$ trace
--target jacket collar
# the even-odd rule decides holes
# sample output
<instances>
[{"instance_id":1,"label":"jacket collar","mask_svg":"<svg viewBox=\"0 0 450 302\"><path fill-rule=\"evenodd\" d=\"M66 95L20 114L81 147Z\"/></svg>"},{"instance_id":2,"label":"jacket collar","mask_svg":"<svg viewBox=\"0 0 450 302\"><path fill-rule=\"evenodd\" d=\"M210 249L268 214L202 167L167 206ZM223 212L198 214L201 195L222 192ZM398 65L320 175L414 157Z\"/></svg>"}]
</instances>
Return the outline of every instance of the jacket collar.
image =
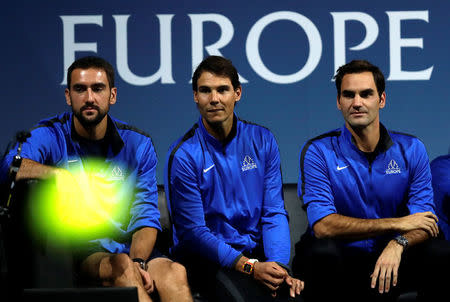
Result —
<instances>
[{"instance_id":1,"label":"jacket collar","mask_svg":"<svg viewBox=\"0 0 450 302\"><path fill-rule=\"evenodd\" d=\"M124 143L118 131L116 123L114 119L107 114L107 128L105 136L105 140L109 142L110 147L108 153L108 157L110 154L111 151L114 156L118 154L124 146ZM78 144L78 143L81 138L75 130L74 125L73 117L73 113L71 113L70 118L70 131L71 139Z\"/></svg>"}]
</instances>

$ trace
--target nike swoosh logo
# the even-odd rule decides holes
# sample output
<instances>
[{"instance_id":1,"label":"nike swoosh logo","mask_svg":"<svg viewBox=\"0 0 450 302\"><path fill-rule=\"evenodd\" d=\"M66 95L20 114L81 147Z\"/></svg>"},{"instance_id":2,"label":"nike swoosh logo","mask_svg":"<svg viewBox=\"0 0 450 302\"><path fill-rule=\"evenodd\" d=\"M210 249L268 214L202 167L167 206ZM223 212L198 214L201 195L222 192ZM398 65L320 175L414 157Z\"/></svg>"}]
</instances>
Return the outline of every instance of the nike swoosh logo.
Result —
<instances>
[{"instance_id":1,"label":"nike swoosh logo","mask_svg":"<svg viewBox=\"0 0 450 302\"><path fill-rule=\"evenodd\" d=\"M207 172L215 166L215 164L212 165L206 169L203 169L203 172L206 173Z\"/></svg>"},{"instance_id":2,"label":"nike swoosh logo","mask_svg":"<svg viewBox=\"0 0 450 302\"><path fill-rule=\"evenodd\" d=\"M348 168L348 164L347 166L340 167L338 164L337 169L338 171L342 170L346 168Z\"/></svg>"}]
</instances>

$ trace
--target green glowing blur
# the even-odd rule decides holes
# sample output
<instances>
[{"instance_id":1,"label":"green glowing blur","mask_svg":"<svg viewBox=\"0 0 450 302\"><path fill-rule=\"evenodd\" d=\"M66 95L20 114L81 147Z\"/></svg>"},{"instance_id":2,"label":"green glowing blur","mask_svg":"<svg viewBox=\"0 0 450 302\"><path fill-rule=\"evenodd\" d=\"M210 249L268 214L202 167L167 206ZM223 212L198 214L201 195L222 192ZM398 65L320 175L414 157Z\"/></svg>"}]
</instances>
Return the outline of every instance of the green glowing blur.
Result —
<instances>
[{"instance_id":1,"label":"green glowing blur","mask_svg":"<svg viewBox=\"0 0 450 302\"><path fill-rule=\"evenodd\" d=\"M124 201L129 196L130 190L122 181L118 181L116 177L111 177L112 169L103 162L91 160L88 165L85 161L83 169L59 170L55 177L41 184L31 197L32 209L32 228L38 235L43 234L56 242L75 243L83 242L88 240L104 238L112 233L122 219L126 205Z\"/></svg>"}]
</instances>

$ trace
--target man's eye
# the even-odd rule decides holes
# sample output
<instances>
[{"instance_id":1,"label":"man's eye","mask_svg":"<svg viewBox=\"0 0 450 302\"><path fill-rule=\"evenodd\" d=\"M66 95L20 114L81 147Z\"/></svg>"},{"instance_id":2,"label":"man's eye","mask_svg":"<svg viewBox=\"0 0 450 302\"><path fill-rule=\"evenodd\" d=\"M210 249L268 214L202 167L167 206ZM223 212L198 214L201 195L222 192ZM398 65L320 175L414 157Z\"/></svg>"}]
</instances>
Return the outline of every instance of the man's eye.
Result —
<instances>
[{"instance_id":1,"label":"man's eye","mask_svg":"<svg viewBox=\"0 0 450 302\"><path fill-rule=\"evenodd\" d=\"M217 91L222 94L223 93L227 92L229 89L226 87L219 87Z\"/></svg>"},{"instance_id":2,"label":"man's eye","mask_svg":"<svg viewBox=\"0 0 450 302\"><path fill-rule=\"evenodd\" d=\"M199 92L204 93L209 93L210 91L210 89L206 88L201 88L200 87Z\"/></svg>"},{"instance_id":3,"label":"man's eye","mask_svg":"<svg viewBox=\"0 0 450 302\"><path fill-rule=\"evenodd\" d=\"M355 94L356 93L344 91L342 94L343 97L348 98L354 98Z\"/></svg>"},{"instance_id":4,"label":"man's eye","mask_svg":"<svg viewBox=\"0 0 450 302\"><path fill-rule=\"evenodd\" d=\"M74 86L73 89L75 92L81 92L85 91L85 88L81 86Z\"/></svg>"},{"instance_id":5,"label":"man's eye","mask_svg":"<svg viewBox=\"0 0 450 302\"><path fill-rule=\"evenodd\" d=\"M360 94L361 97L363 98L367 98L373 94L372 91L362 91Z\"/></svg>"},{"instance_id":6,"label":"man's eye","mask_svg":"<svg viewBox=\"0 0 450 302\"><path fill-rule=\"evenodd\" d=\"M103 88L101 87L94 87L91 89L95 92L99 92L103 90Z\"/></svg>"}]
</instances>

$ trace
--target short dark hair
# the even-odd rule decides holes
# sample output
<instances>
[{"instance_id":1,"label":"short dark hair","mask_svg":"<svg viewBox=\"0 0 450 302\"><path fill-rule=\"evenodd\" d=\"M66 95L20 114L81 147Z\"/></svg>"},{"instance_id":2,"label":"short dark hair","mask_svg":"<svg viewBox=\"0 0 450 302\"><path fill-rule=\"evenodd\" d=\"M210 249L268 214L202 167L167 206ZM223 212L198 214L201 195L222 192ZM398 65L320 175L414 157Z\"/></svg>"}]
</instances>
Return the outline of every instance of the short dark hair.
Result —
<instances>
[{"instance_id":1,"label":"short dark hair","mask_svg":"<svg viewBox=\"0 0 450 302\"><path fill-rule=\"evenodd\" d=\"M239 76L237 70L233 65L231 60L225 58L220 56L209 56L200 63L196 69L193 75L192 80L192 85L193 91L197 91L198 88L197 85L198 80L203 72L207 71L219 76L223 76L229 78L232 84L234 90L242 86L239 80Z\"/></svg>"},{"instance_id":2,"label":"short dark hair","mask_svg":"<svg viewBox=\"0 0 450 302\"><path fill-rule=\"evenodd\" d=\"M343 77L347 74L367 72L371 72L373 76L378 92L379 96L385 91L385 81L384 76L380 69L376 66L365 60L353 60L346 64L339 67L334 77L337 90L338 97L340 96L341 90L341 86Z\"/></svg>"},{"instance_id":3,"label":"short dark hair","mask_svg":"<svg viewBox=\"0 0 450 302\"><path fill-rule=\"evenodd\" d=\"M104 70L107 76L108 81L110 88L114 87L114 69L110 63L104 59L100 57L94 56L87 56L76 60L71 64L67 71L67 86L70 90L71 78L72 71L78 68L83 69L96 68Z\"/></svg>"}]
</instances>

